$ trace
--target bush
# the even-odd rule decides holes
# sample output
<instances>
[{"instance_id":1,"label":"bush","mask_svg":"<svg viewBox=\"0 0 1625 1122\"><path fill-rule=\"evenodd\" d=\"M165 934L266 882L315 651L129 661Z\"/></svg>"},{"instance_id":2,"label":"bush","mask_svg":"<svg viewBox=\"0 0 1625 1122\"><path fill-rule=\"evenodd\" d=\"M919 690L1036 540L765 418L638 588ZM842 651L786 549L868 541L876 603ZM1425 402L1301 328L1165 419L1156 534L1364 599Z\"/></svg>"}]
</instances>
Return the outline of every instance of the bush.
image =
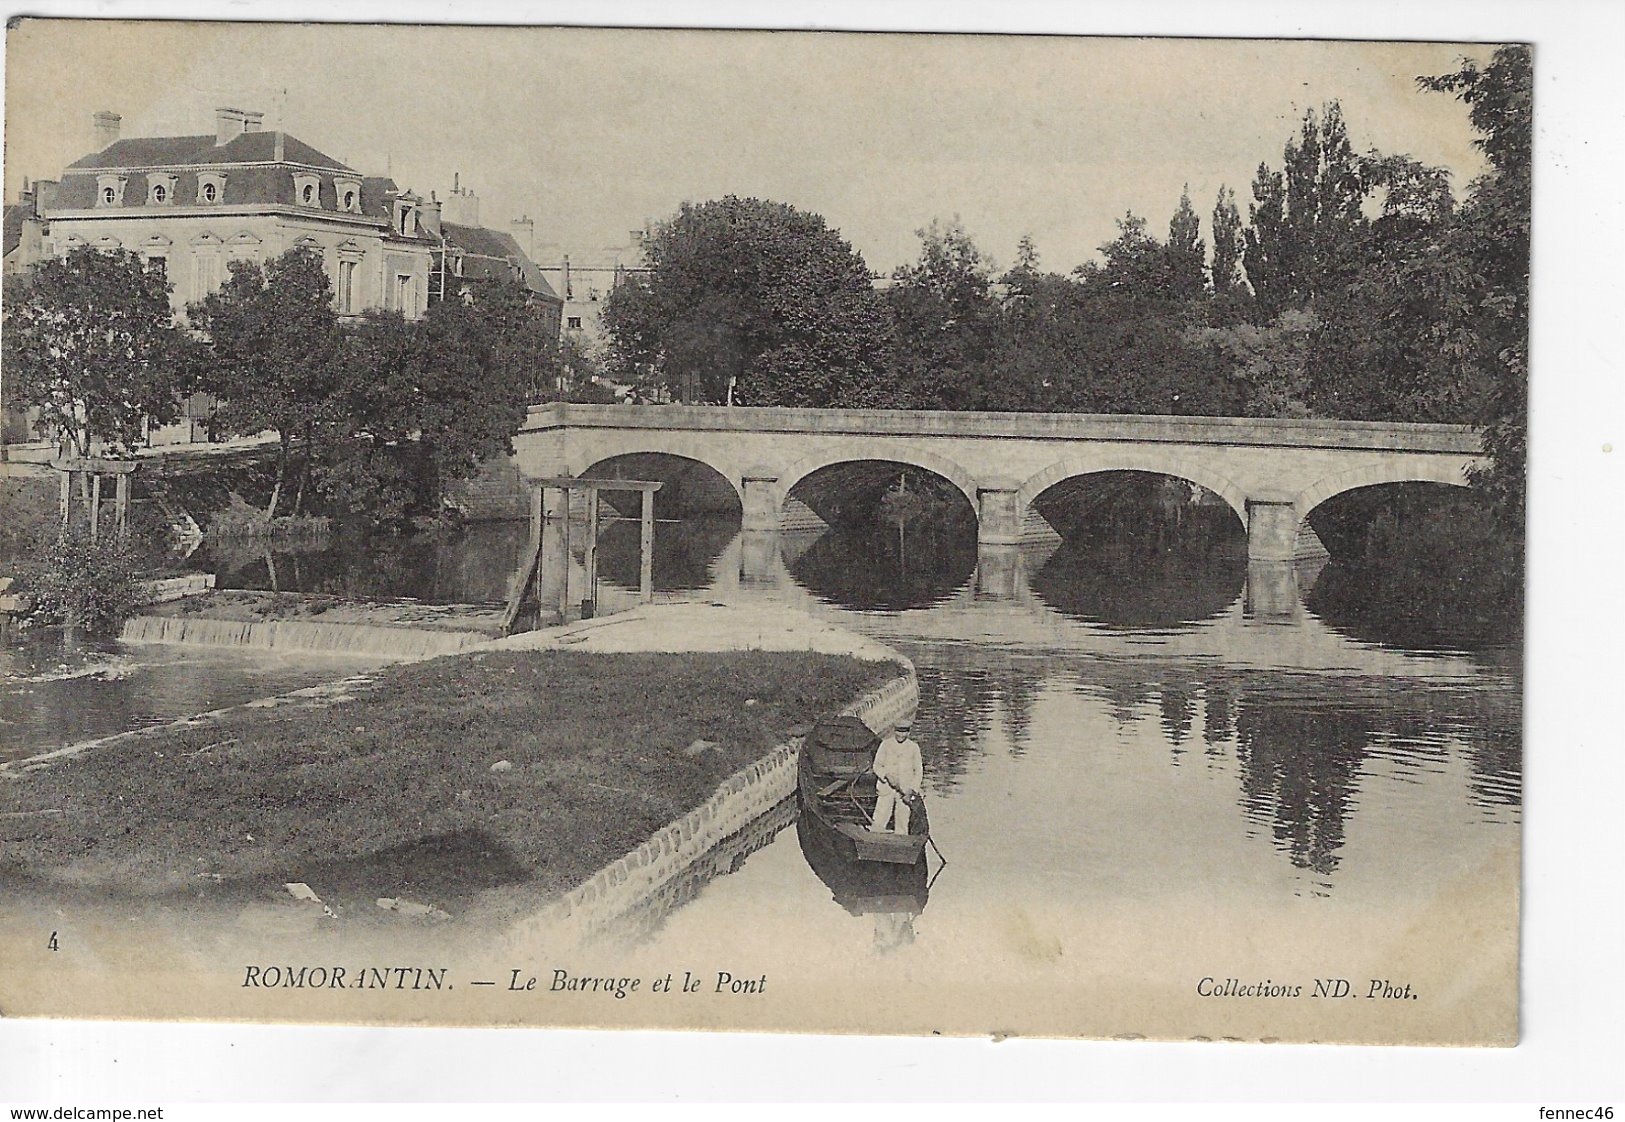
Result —
<instances>
[{"instance_id":1,"label":"bush","mask_svg":"<svg viewBox=\"0 0 1625 1122\"><path fill-rule=\"evenodd\" d=\"M77 528L52 538L34 558L23 578L35 601L33 617L40 622L60 623L98 633L115 633L145 600L137 552L126 542L119 541L116 536L103 536L92 544L87 531Z\"/></svg>"}]
</instances>

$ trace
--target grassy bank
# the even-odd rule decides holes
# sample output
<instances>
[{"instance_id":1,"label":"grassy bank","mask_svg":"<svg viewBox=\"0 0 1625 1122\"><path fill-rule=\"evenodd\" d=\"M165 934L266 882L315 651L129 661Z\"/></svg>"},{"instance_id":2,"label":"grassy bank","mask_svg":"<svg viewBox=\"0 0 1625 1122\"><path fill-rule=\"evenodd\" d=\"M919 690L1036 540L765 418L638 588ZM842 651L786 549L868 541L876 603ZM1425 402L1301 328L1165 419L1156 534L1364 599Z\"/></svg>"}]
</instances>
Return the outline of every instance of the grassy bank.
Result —
<instances>
[{"instance_id":1,"label":"grassy bank","mask_svg":"<svg viewBox=\"0 0 1625 1122\"><path fill-rule=\"evenodd\" d=\"M394 667L348 700L323 708L243 709L204 726L125 738L42 770L0 780L0 874L140 893L263 891L286 881L305 881L330 902L370 904L378 896L403 896L453 912L482 889L523 882L544 893L564 891L708 797L720 781L789 736L793 728L834 710L898 674L895 665L808 653L616 654L505 651L477 653Z\"/></svg>"}]
</instances>

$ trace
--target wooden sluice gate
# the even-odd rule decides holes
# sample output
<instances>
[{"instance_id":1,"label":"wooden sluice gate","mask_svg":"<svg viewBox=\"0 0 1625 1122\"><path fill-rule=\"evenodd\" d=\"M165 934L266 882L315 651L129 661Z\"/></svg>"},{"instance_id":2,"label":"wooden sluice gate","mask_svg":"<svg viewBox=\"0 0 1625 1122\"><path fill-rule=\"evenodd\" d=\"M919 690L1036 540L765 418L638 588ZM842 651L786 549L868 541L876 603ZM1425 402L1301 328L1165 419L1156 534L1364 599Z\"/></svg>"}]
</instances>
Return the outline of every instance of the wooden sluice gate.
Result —
<instances>
[{"instance_id":1,"label":"wooden sluice gate","mask_svg":"<svg viewBox=\"0 0 1625 1122\"><path fill-rule=\"evenodd\" d=\"M585 596L580 599L578 618L589 618L596 613L598 574L597 542L601 520L600 492L607 491L638 492L641 497L640 532L640 603L653 601L654 494L663 486L661 481L564 477L549 477L533 481L531 495L531 533L509 595L501 627L502 635L513 634L531 591L539 613L556 603L560 623L570 621L573 606L569 579L572 560L570 511L573 494L584 493L587 526L584 552Z\"/></svg>"}]
</instances>

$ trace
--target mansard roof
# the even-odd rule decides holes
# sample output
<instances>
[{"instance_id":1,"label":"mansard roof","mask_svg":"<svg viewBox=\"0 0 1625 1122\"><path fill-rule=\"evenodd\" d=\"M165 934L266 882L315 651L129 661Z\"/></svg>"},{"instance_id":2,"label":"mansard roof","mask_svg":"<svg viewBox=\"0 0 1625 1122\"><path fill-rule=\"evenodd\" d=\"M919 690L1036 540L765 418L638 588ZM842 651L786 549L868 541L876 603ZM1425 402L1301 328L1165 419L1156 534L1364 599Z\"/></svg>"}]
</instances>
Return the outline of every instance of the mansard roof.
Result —
<instances>
[{"instance_id":1,"label":"mansard roof","mask_svg":"<svg viewBox=\"0 0 1625 1122\"><path fill-rule=\"evenodd\" d=\"M563 303L538 268L524 253L515 238L510 233L477 226L468 226L443 222L440 227L447 242L462 251L462 275L465 279L510 281L516 268L527 291L542 299Z\"/></svg>"},{"instance_id":2,"label":"mansard roof","mask_svg":"<svg viewBox=\"0 0 1625 1122\"><path fill-rule=\"evenodd\" d=\"M284 162L355 174L353 169L287 133L282 134L282 156L277 158L276 131L244 132L221 146L213 133L193 136L130 138L117 141L101 151L84 156L69 166L68 171L234 164Z\"/></svg>"}]
</instances>

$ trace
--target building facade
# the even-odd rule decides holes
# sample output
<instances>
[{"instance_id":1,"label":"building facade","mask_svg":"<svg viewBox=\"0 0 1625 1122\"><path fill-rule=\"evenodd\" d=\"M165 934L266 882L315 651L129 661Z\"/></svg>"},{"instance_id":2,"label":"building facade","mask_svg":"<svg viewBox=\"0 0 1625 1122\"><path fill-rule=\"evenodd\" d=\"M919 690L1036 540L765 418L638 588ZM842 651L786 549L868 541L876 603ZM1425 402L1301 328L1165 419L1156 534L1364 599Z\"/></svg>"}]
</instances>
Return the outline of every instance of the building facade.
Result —
<instances>
[{"instance_id":1,"label":"building facade","mask_svg":"<svg viewBox=\"0 0 1625 1122\"><path fill-rule=\"evenodd\" d=\"M177 312L218 288L236 260L267 261L295 247L306 247L323 255L340 315L355 315L369 308L386 308L415 319L426 307L433 240L422 227L422 200L385 177L364 175L283 131L263 131L261 113L224 108L217 110L214 135L119 138L120 117L107 111L94 115L100 149L70 164L41 205L47 254L63 255L78 245L131 250L168 274Z\"/></svg>"},{"instance_id":2,"label":"building facade","mask_svg":"<svg viewBox=\"0 0 1625 1122\"><path fill-rule=\"evenodd\" d=\"M555 340L561 331L563 302L532 258L535 224L528 216L511 222L508 231L481 226L478 195L461 185L459 176L444 203L433 199L423 207L423 226L439 243L430 270L430 299L457 297L477 299L479 287L492 284L513 284L523 289L528 306L545 323Z\"/></svg>"},{"instance_id":3,"label":"building facade","mask_svg":"<svg viewBox=\"0 0 1625 1122\"><path fill-rule=\"evenodd\" d=\"M601 316L610 294L618 284L646 269L643 245L646 231L629 231L627 242L621 245L571 251L558 244L548 244L540 252L540 269L562 298L563 333L578 339L589 353L599 354L607 339Z\"/></svg>"},{"instance_id":4,"label":"building facade","mask_svg":"<svg viewBox=\"0 0 1625 1122\"><path fill-rule=\"evenodd\" d=\"M427 228L438 215L412 192L399 189L389 177L365 175L285 132L263 130L263 113L223 108L216 110L214 133L184 136L122 138L120 115L104 110L93 115L94 151L66 167L58 181L39 181L15 204L6 208L5 271L24 272L42 257L63 256L78 246L129 250L168 276L176 315L183 318L187 306L216 290L227 278L233 261L269 261L298 246L322 255L340 316L351 317L373 308L397 311L410 318L421 316L429 301L431 265L441 240ZM187 403L185 417L178 425L152 430L152 444L200 440L211 403L199 394ZM9 417L5 432L13 442L28 428L25 418Z\"/></svg>"}]
</instances>

